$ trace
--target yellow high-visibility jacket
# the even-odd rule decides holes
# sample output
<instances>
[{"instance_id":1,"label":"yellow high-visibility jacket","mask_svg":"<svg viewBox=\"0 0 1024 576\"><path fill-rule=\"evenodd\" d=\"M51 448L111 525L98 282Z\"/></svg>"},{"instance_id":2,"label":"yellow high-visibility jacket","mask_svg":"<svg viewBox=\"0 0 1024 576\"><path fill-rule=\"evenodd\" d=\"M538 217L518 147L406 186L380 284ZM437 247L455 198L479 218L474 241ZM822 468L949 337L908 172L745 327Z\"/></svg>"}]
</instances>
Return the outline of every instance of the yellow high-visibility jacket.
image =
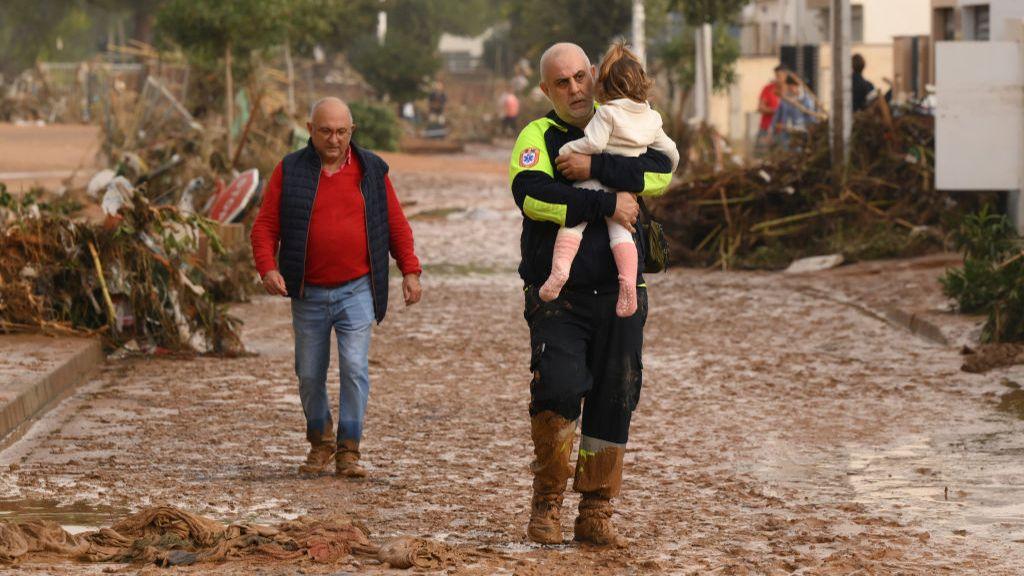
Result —
<instances>
[{"instance_id":1,"label":"yellow high-visibility jacket","mask_svg":"<svg viewBox=\"0 0 1024 576\"><path fill-rule=\"evenodd\" d=\"M541 285L550 273L553 245L559 227L576 225L585 221L594 225L587 225L579 252L573 262L566 289L592 290L614 292L618 290L617 270L610 248L605 218L611 216L615 209L615 194L605 191L575 187L555 169L555 160L561 145L584 136L581 129L564 123L553 111L544 117L531 122L520 132L510 159L509 173L511 189L516 203L524 215L521 243L522 259L518 270L526 285ZM646 196L656 196L665 192L670 182L673 168L669 158L656 150L651 149L636 158L602 154L591 156L591 176L611 190L632 192ZM643 270L643 249L638 249L640 261L638 270ZM642 277L638 274L637 284L643 284ZM638 248L642 246L637 238Z\"/></svg>"}]
</instances>

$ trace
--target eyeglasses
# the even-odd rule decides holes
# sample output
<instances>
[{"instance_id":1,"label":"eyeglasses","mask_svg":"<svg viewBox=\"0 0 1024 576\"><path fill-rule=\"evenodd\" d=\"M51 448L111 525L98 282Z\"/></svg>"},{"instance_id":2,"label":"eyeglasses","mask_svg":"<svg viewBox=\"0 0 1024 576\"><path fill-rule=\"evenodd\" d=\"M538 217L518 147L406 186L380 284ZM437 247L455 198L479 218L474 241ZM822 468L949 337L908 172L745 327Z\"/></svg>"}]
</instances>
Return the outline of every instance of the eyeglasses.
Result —
<instances>
[{"instance_id":1,"label":"eyeglasses","mask_svg":"<svg viewBox=\"0 0 1024 576\"><path fill-rule=\"evenodd\" d=\"M329 138L333 135L337 136L339 139L343 138L350 133L351 129L347 127L339 128L335 130L325 127L317 128L317 132L321 137L325 139Z\"/></svg>"}]
</instances>

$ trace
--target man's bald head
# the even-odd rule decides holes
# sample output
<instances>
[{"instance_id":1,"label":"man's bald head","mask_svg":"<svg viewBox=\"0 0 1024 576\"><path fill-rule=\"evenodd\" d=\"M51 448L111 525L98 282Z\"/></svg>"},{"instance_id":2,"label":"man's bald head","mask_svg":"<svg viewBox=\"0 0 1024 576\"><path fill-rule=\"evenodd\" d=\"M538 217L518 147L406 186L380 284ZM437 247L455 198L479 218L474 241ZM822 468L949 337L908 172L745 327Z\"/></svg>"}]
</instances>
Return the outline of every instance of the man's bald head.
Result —
<instances>
[{"instance_id":1,"label":"man's bald head","mask_svg":"<svg viewBox=\"0 0 1024 576\"><path fill-rule=\"evenodd\" d=\"M548 48L541 56L539 65L542 81L549 78L549 69L553 64L568 59L577 60L586 68L591 68L591 62L583 49L577 44L566 42L557 43Z\"/></svg>"},{"instance_id":2,"label":"man's bald head","mask_svg":"<svg viewBox=\"0 0 1024 576\"><path fill-rule=\"evenodd\" d=\"M349 124L353 122L350 109L344 101L336 97L326 97L318 100L311 105L309 121L315 123L317 114L321 111L325 114L333 115L338 114L342 114L347 115Z\"/></svg>"},{"instance_id":3,"label":"man's bald head","mask_svg":"<svg viewBox=\"0 0 1024 576\"><path fill-rule=\"evenodd\" d=\"M313 145L325 166L337 167L346 157L355 125L349 108L345 102L335 97L327 97L319 100L312 105L310 112L310 118L307 125Z\"/></svg>"},{"instance_id":4,"label":"man's bald head","mask_svg":"<svg viewBox=\"0 0 1024 576\"><path fill-rule=\"evenodd\" d=\"M593 98L596 72L582 48L573 43L558 43L546 50L540 59L541 77L540 88L551 102L556 114L567 123L584 129L595 111Z\"/></svg>"}]
</instances>

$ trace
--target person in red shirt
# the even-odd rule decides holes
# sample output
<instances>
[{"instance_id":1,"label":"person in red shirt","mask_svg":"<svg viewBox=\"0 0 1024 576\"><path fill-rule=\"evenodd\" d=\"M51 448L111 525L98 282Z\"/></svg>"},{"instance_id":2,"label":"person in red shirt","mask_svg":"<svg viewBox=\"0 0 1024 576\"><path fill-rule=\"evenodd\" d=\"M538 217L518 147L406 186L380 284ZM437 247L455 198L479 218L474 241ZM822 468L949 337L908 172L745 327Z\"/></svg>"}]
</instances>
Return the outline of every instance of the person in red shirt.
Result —
<instances>
[{"instance_id":1,"label":"person in red shirt","mask_svg":"<svg viewBox=\"0 0 1024 576\"><path fill-rule=\"evenodd\" d=\"M759 97L758 110L761 114L757 139L755 145L755 155L762 156L770 142L771 138L770 129L774 115L780 104L788 71L782 64L774 68L775 80L764 86Z\"/></svg>"},{"instance_id":2,"label":"person in red shirt","mask_svg":"<svg viewBox=\"0 0 1024 576\"><path fill-rule=\"evenodd\" d=\"M421 299L420 264L414 252L412 232L387 173L388 167L378 156L350 142L356 127L347 105L338 98L325 98L314 105L307 126L311 135L309 146L285 157L272 174L250 236L256 266L268 294L290 297L295 343L295 366L311 449L299 470L303 475L323 472L333 458L338 476L363 477L368 473L359 463L359 447L369 390L368 356L372 324L383 320L387 304L389 254L395 258L403 275L403 297L408 307ZM331 329L336 332L340 364L340 408L336 435L326 387Z\"/></svg>"}]
</instances>

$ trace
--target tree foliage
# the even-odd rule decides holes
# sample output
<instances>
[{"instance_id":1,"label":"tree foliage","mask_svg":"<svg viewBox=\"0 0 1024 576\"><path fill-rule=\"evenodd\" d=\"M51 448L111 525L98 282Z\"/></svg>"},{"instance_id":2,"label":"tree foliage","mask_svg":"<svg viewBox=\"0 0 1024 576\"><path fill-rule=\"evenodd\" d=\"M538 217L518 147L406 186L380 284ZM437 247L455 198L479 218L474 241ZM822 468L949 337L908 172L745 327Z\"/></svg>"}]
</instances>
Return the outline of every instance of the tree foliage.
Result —
<instances>
[{"instance_id":1,"label":"tree foliage","mask_svg":"<svg viewBox=\"0 0 1024 576\"><path fill-rule=\"evenodd\" d=\"M434 75L441 65L436 49L441 32L431 11L430 3L417 0L394 0L388 3L387 33L383 44L379 44L375 33L364 33L355 40L348 55L349 60L365 79L380 92L400 101L418 97L426 79Z\"/></svg>"},{"instance_id":2,"label":"tree foliage","mask_svg":"<svg viewBox=\"0 0 1024 576\"><path fill-rule=\"evenodd\" d=\"M748 4L749 0L672 0L671 8L681 14L686 21L692 25L708 23L720 25L724 25L733 23L744 6Z\"/></svg>"},{"instance_id":3,"label":"tree foliage","mask_svg":"<svg viewBox=\"0 0 1024 576\"><path fill-rule=\"evenodd\" d=\"M32 66L38 61L51 60L70 61L88 58L100 48L106 36L106 28L118 15L109 13L82 0L4 0L0 2L0 64L0 71L11 76Z\"/></svg>"},{"instance_id":4,"label":"tree foliage","mask_svg":"<svg viewBox=\"0 0 1024 576\"><path fill-rule=\"evenodd\" d=\"M605 0L597 10L589 0L511 0L505 3L504 10L510 23L510 42L513 52L534 62L549 45L558 42L573 42L581 46L592 59L600 56L616 36L627 36L630 30L632 10L632 0Z\"/></svg>"},{"instance_id":5,"label":"tree foliage","mask_svg":"<svg viewBox=\"0 0 1024 576\"><path fill-rule=\"evenodd\" d=\"M656 46L656 50L652 51L656 58L656 65L665 72L671 85L683 89L693 86L695 82L696 67L695 54L696 50L694 28L687 26L683 32ZM735 63L740 54L739 44L729 33L728 27L718 24L712 27L712 85L715 90L724 90L735 82Z\"/></svg>"},{"instance_id":6,"label":"tree foliage","mask_svg":"<svg viewBox=\"0 0 1024 576\"><path fill-rule=\"evenodd\" d=\"M477 35L484 31L496 17L497 11L490 3L483 0L458 1L454 0L387 0L382 3L370 3L387 13L387 33L383 44L377 43L376 26L368 26L351 41L348 57L353 66L378 91L398 101L410 100L422 95L428 80L438 72L441 62L437 50L438 43L443 32L461 35Z\"/></svg>"},{"instance_id":7,"label":"tree foliage","mask_svg":"<svg viewBox=\"0 0 1024 576\"><path fill-rule=\"evenodd\" d=\"M287 0L235 0L231 2L223 2L219 0L168 0L157 14L157 30L160 38L171 41L183 49L192 59L207 63L222 58L229 43L235 53L242 54L255 50L281 44L286 37L287 27L283 24L289 12Z\"/></svg>"}]
</instances>

